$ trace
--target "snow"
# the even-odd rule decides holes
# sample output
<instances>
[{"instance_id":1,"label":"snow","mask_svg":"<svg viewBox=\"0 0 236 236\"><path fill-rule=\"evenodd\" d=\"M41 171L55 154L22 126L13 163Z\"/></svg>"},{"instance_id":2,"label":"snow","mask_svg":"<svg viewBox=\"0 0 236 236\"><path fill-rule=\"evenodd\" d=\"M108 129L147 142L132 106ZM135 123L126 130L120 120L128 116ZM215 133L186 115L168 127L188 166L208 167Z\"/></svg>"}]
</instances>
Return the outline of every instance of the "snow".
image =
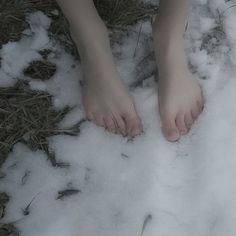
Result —
<instances>
[{"instance_id":1,"label":"snow","mask_svg":"<svg viewBox=\"0 0 236 236\"><path fill-rule=\"evenodd\" d=\"M136 235L151 236L163 235L168 236L223 236L236 236L236 202L235 198L236 190L236 163L235 159L236 149L236 113L234 108L236 97L235 62L236 48L235 23L236 11L230 10L224 13L223 26L225 33L219 37L217 33L206 48L200 46L204 37L218 25L216 9L223 13L230 4L223 1L194 1L188 20L189 25L186 34L186 49L193 71L200 77L199 82L203 88L206 100L205 109L189 133L177 143L168 143L161 134L156 87L153 76L145 80L143 86L132 89L131 93L144 125L144 134L131 140L109 133L89 122L81 123L81 131L78 137L62 136L51 137L49 141L56 154L58 160L70 163L70 168L53 168L42 151L32 152L22 144L17 144L0 171L6 173L6 177L0 180L0 189L11 195L11 200L7 207L5 222L19 220L16 224L23 236L78 236L122 236L132 236ZM5 44L0 52L2 59L0 86L8 86L14 83L16 78L22 74L22 70L32 60L40 58L37 49L50 48L53 52L49 59L59 67L56 73L49 81L35 81L28 79L32 88L48 91L53 95L56 108L68 105L76 107L65 119L61 125L65 127L74 124L84 116L80 95L79 80L81 73L80 65L58 45L49 39L46 33L50 23L49 19L40 12L29 16L30 26L29 33L18 42ZM142 23L141 37L134 57L140 24L134 26L121 45L114 45L117 66L127 85L133 85L136 77L140 76L140 71L152 71L155 65L153 59L149 58L150 65L140 64L143 56L151 53L152 47L150 22ZM56 200L58 192L68 187L78 189L80 193L61 200ZM28 216L23 216L22 211L34 197ZM22 180L25 173L29 173L29 177Z\"/></svg>"},{"instance_id":2,"label":"snow","mask_svg":"<svg viewBox=\"0 0 236 236\"><path fill-rule=\"evenodd\" d=\"M207 17L201 17L200 22L201 27L201 31L202 33L206 33L208 32L215 27L216 27L215 20L211 18Z\"/></svg>"},{"instance_id":3,"label":"snow","mask_svg":"<svg viewBox=\"0 0 236 236\"><path fill-rule=\"evenodd\" d=\"M30 46L32 42L31 38L25 37L23 38L22 38L20 42L10 42L4 45L3 46L1 50L1 55L2 59L1 64L1 72L7 75L12 79L14 79L18 76L22 74L22 70L33 60L36 60L40 58L40 56L38 52L30 48Z\"/></svg>"}]
</instances>

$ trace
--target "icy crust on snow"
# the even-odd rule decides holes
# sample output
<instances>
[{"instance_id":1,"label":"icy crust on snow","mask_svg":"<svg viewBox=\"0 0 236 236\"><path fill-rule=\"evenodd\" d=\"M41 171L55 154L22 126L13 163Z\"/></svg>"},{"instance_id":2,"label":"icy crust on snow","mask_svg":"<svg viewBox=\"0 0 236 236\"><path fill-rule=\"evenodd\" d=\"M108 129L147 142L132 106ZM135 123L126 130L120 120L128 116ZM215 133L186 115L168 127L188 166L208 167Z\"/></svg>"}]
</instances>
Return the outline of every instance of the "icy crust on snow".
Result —
<instances>
[{"instance_id":1,"label":"icy crust on snow","mask_svg":"<svg viewBox=\"0 0 236 236\"><path fill-rule=\"evenodd\" d=\"M134 85L136 78L147 78L140 87L131 89L139 113L143 121L145 133L132 141L109 133L89 122L82 123L79 137L59 136L50 138L50 143L56 154L58 160L70 163L70 167L62 169L52 168L44 153L31 151L22 144L17 144L5 163L1 171L7 174L5 178L0 180L0 190L6 192L12 197L6 211L5 222L15 221L23 236L95 236L134 236L138 235L149 236L190 236L236 236L236 202L235 198L236 190L236 163L235 159L236 149L236 112L234 108L236 97L235 63L236 37L235 23L236 10L228 9L231 3L220 0L204 1L194 1L189 15L186 36L186 49L192 70L200 77L199 82L203 88L206 99L205 109L188 135L184 137L177 143L169 143L162 137L157 105L156 85L152 73L155 68L155 63L151 55L152 49L150 22L143 23L138 46L137 40L141 24L134 26L121 45L115 45L114 50L117 66L127 85ZM84 116L80 98L80 90L78 80L81 76L81 69L77 62L59 46L46 37L49 24L49 19L40 12L29 16L31 28L28 32L28 36L24 36L20 42L5 44L1 50L2 66L0 70L1 86L8 86L15 82L14 78L21 75L23 67L31 61L40 57L37 50L43 48L50 48L53 52L48 58L58 66L56 74L49 81L34 81L28 78L32 88L48 91L54 96L54 102L57 107L68 105L77 107L63 121L62 126L74 124ZM62 200L56 200L59 191L71 188L80 190L80 192ZM32 201L29 216L23 216L22 210ZM148 60L140 63L145 55ZM219 18L219 13L224 15Z\"/></svg>"}]
</instances>

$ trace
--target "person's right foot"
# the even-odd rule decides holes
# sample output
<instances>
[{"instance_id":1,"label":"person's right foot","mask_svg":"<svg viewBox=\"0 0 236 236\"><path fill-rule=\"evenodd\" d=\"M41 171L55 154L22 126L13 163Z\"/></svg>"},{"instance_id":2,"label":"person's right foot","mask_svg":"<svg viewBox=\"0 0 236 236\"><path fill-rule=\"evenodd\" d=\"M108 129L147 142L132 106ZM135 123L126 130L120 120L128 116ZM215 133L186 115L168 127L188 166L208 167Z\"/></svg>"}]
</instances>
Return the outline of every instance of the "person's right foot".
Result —
<instances>
[{"instance_id":1,"label":"person's right foot","mask_svg":"<svg viewBox=\"0 0 236 236\"><path fill-rule=\"evenodd\" d=\"M83 46L81 44L77 39L76 34L73 34L73 38L77 46L80 53L82 67L83 71L82 92L82 99L87 118L95 122L99 126L104 127L111 132L116 133L120 133L125 136L135 136L141 133L143 129L141 121L135 109L134 103L128 94L128 92L121 79L115 67L113 60L108 37L100 37L104 39L100 43L98 37L97 37L91 45Z\"/></svg>"}]
</instances>

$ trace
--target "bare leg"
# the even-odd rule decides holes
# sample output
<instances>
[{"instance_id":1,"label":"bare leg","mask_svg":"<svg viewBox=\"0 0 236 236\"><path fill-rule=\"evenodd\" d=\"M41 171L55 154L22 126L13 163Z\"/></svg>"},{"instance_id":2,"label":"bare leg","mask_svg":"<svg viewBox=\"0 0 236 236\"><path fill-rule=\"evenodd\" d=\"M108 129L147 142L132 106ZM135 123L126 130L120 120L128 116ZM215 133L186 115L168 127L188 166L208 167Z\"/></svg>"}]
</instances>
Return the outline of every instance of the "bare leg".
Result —
<instances>
[{"instance_id":1,"label":"bare leg","mask_svg":"<svg viewBox=\"0 0 236 236\"><path fill-rule=\"evenodd\" d=\"M88 118L94 121L97 125L105 127L110 131L115 133L119 133L126 135L134 136L142 132L142 124L137 114L133 103L116 69L113 61L107 29L98 14L92 0L57 0L62 9L69 21L73 38L77 46L81 58L81 62L83 69L83 81L82 94L83 104Z\"/></svg>"},{"instance_id":2,"label":"bare leg","mask_svg":"<svg viewBox=\"0 0 236 236\"><path fill-rule=\"evenodd\" d=\"M159 14L153 26L153 33L157 63L159 71L159 107L162 124L162 129L165 137L170 141L175 141L179 139L182 134L186 134L202 110L204 101L203 100L202 92L200 87L189 70L184 48L184 43L183 36L186 22L185 22L189 6L190 0L161 0L160 3Z\"/></svg>"}]
</instances>

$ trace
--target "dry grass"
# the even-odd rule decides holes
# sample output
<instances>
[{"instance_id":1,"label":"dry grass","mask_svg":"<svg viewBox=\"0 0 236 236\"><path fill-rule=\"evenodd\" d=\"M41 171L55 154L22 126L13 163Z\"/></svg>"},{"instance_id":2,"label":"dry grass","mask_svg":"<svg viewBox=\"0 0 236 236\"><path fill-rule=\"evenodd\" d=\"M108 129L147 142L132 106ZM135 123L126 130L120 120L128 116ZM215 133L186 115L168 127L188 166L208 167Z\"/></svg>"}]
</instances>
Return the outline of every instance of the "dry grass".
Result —
<instances>
[{"instance_id":1,"label":"dry grass","mask_svg":"<svg viewBox=\"0 0 236 236\"><path fill-rule=\"evenodd\" d=\"M63 200L63 199L68 197L72 195L75 195L81 192L81 190L77 189L70 188L60 191L58 191L58 195L56 199L57 200Z\"/></svg>"},{"instance_id":2,"label":"dry grass","mask_svg":"<svg viewBox=\"0 0 236 236\"><path fill-rule=\"evenodd\" d=\"M49 148L48 137L59 134L76 135L79 133L79 123L74 126L67 129L60 129L58 126L60 122L71 109L67 107L61 110L55 110L53 107L51 95L45 92L30 90L26 85L22 85L22 83L18 83L16 86L7 88L0 88L0 151L2 159L0 163L1 164L17 142L21 142L24 143L34 150L42 150L46 152L53 166L66 166L66 163L58 163L53 152Z\"/></svg>"},{"instance_id":3,"label":"dry grass","mask_svg":"<svg viewBox=\"0 0 236 236\"><path fill-rule=\"evenodd\" d=\"M24 1L1 0L0 5L0 33L1 31L0 38L0 46L3 44L7 43L9 41L16 41L20 39L22 31L29 26L25 20L25 16L28 11L28 8L26 2Z\"/></svg>"},{"instance_id":4,"label":"dry grass","mask_svg":"<svg viewBox=\"0 0 236 236\"><path fill-rule=\"evenodd\" d=\"M56 65L46 60L38 60L36 61L32 61L27 68L25 68L23 72L24 74L25 75L30 77L34 79L47 80L49 79L55 74L56 70Z\"/></svg>"},{"instance_id":5,"label":"dry grass","mask_svg":"<svg viewBox=\"0 0 236 236\"><path fill-rule=\"evenodd\" d=\"M55 0L0 0L0 32L5 32L0 34L0 46L10 41L16 41L20 39L23 30L29 27L26 19L26 15L31 12L38 11L38 10L42 11L52 19L52 22L50 28L50 35L55 38L64 45L66 49L75 56L78 56L70 35L68 23L58 6ZM107 25L111 30L116 29L125 30L130 25L134 24L138 21L150 18L157 12L157 8L154 6L149 4L145 4L138 0L94 0L94 1L99 13ZM52 14L56 9L59 14Z\"/></svg>"},{"instance_id":6,"label":"dry grass","mask_svg":"<svg viewBox=\"0 0 236 236\"><path fill-rule=\"evenodd\" d=\"M54 10L56 6L54 1L49 0L45 1L41 0L1 0L0 3L0 30L1 34L0 39L0 45L7 43L9 41L16 41L20 39L23 30L29 27L29 26L26 20L26 15L29 13L34 11L47 9L47 12Z\"/></svg>"},{"instance_id":7,"label":"dry grass","mask_svg":"<svg viewBox=\"0 0 236 236\"><path fill-rule=\"evenodd\" d=\"M95 4L101 16L107 25L110 29L126 29L127 26L132 25L136 23L141 20L146 20L151 18L155 15L157 11L157 7L150 4L144 4L142 1L138 0L94 0Z\"/></svg>"},{"instance_id":8,"label":"dry grass","mask_svg":"<svg viewBox=\"0 0 236 236\"><path fill-rule=\"evenodd\" d=\"M8 224L0 224L0 235L3 236L19 236L20 234L19 230L12 224L10 223Z\"/></svg>"},{"instance_id":9,"label":"dry grass","mask_svg":"<svg viewBox=\"0 0 236 236\"><path fill-rule=\"evenodd\" d=\"M5 206L9 200L9 196L5 193L4 192L0 192L0 219L4 217L5 213Z\"/></svg>"}]
</instances>

